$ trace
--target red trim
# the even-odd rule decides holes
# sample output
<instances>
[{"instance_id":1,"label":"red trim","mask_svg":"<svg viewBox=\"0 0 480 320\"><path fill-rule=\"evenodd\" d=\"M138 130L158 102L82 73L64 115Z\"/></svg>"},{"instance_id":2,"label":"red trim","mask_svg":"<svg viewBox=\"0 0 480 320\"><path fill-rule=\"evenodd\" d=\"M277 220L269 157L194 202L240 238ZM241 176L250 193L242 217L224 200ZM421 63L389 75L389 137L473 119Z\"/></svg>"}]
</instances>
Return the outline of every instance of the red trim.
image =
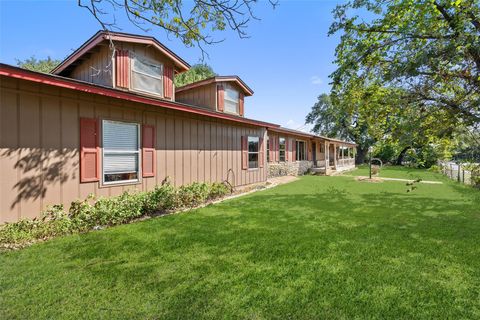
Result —
<instances>
[{"instance_id":1,"label":"red trim","mask_svg":"<svg viewBox=\"0 0 480 320\"><path fill-rule=\"evenodd\" d=\"M247 96L252 96L254 92L253 91L253 90L248 87L238 76L214 76L216 77L209 78L195 82L191 83L187 85L176 88L176 92L180 92L203 86L208 84L222 82L235 82L237 85L241 87L244 92Z\"/></svg>"},{"instance_id":2,"label":"red trim","mask_svg":"<svg viewBox=\"0 0 480 320\"><path fill-rule=\"evenodd\" d=\"M128 89L130 86L129 78L130 70L130 59L128 50L116 50L116 64L115 68L116 84L117 87L126 88Z\"/></svg>"},{"instance_id":3,"label":"red trim","mask_svg":"<svg viewBox=\"0 0 480 320\"><path fill-rule=\"evenodd\" d=\"M98 120L93 118L80 118L80 183L90 182L94 182L99 181L100 177L100 159L99 136L99 127ZM95 166L95 176L87 177L86 171L88 166L93 166L91 165ZM95 162L93 165L92 163L86 164L86 156L89 154L95 154ZM93 124L93 132L89 132L88 130ZM93 140L93 144L92 146L91 135L92 134L94 135Z\"/></svg>"},{"instance_id":4,"label":"red trim","mask_svg":"<svg viewBox=\"0 0 480 320\"><path fill-rule=\"evenodd\" d=\"M173 71L173 67L165 64L164 69L163 83L164 85L164 97L168 99L172 100L173 96Z\"/></svg>"},{"instance_id":5,"label":"red trim","mask_svg":"<svg viewBox=\"0 0 480 320\"><path fill-rule=\"evenodd\" d=\"M161 107L210 117L232 121L245 124L270 128L280 127L279 125L245 118L198 108L175 102L154 99L123 91L91 84L76 80L69 79L58 76L48 74L44 74L23 69L16 67L0 64L0 75L50 85L94 94L146 104L153 106Z\"/></svg>"},{"instance_id":6,"label":"red trim","mask_svg":"<svg viewBox=\"0 0 480 320\"><path fill-rule=\"evenodd\" d=\"M248 168L248 136L243 136L241 137L242 155L242 170L247 170Z\"/></svg>"},{"instance_id":7,"label":"red trim","mask_svg":"<svg viewBox=\"0 0 480 320\"><path fill-rule=\"evenodd\" d=\"M239 97L239 114L240 116L244 116L244 93L240 92Z\"/></svg>"},{"instance_id":8,"label":"red trim","mask_svg":"<svg viewBox=\"0 0 480 320\"><path fill-rule=\"evenodd\" d=\"M218 85L217 88L217 111L222 112L224 112L224 99L225 93L223 85Z\"/></svg>"},{"instance_id":9,"label":"red trim","mask_svg":"<svg viewBox=\"0 0 480 320\"><path fill-rule=\"evenodd\" d=\"M156 170L156 161L155 138L156 136L155 131L155 127L150 125L143 125L142 128L142 177L151 177L155 176ZM147 158L152 165L147 167Z\"/></svg>"}]
</instances>

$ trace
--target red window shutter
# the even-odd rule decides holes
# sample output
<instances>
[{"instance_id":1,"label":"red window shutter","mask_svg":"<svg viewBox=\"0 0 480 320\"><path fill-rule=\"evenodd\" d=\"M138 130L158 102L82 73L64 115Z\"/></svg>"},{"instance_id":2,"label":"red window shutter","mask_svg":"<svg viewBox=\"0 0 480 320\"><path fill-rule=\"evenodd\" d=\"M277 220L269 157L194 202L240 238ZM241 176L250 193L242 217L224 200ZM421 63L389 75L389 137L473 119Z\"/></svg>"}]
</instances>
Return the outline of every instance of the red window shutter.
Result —
<instances>
[{"instance_id":1,"label":"red window shutter","mask_svg":"<svg viewBox=\"0 0 480 320\"><path fill-rule=\"evenodd\" d=\"M264 147L263 142L264 140L261 136L259 139L259 167L262 168L264 167Z\"/></svg>"},{"instance_id":2,"label":"red window shutter","mask_svg":"<svg viewBox=\"0 0 480 320\"><path fill-rule=\"evenodd\" d=\"M289 139L285 139L285 161L289 161Z\"/></svg>"},{"instance_id":3,"label":"red window shutter","mask_svg":"<svg viewBox=\"0 0 480 320\"><path fill-rule=\"evenodd\" d=\"M100 163L99 136L98 123L97 119L84 118L80 118L80 182L92 182L99 181L100 175Z\"/></svg>"},{"instance_id":4,"label":"red window shutter","mask_svg":"<svg viewBox=\"0 0 480 320\"><path fill-rule=\"evenodd\" d=\"M217 88L217 107L218 111L223 112L224 110L224 89L223 85L218 85Z\"/></svg>"},{"instance_id":5,"label":"red window shutter","mask_svg":"<svg viewBox=\"0 0 480 320\"><path fill-rule=\"evenodd\" d=\"M130 67L129 54L128 50L116 50L115 63L116 61L116 70L115 74L116 80L116 87L127 88L129 88L129 81Z\"/></svg>"},{"instance_id":6,"label":"red window shutter","mask_svg":"<svg viewBox=\"0 0 480 320\"><path fill-rule=\"evenodd\" d=\"M240 116L244 116L244 93L240 92L242 93L239 93L239 114Z\"/></svg>"},{"instance_id":7,"label":"red window shutter","mask_svg":"<svg viewBox=\"0 0 480 320\"><path fill-rule=\"evenodd\" d=\"M164 66L164 77L163 81L164 89L164 98L168 98L169 99L173 98L173 75L174 71L173 70L173 66Z\"/></svg>"},{"instance_id":8,"label":"red window shutter","mask_svg":"<svg viewBox=\"0 0 480 320\"><path fill-rule=\"evenodd\" d=\"M296 161L296 142L295 139L292 143L292 161Z\"/></svg>"},{"instance_id":9,"label":"red window shutter","mask_svg":"<svg viewBox=\"0 0 480 320\"><path fill-rule=\"evenodd\" d=\"M243 136L241 137L242 153L242 169L244 170L248 169L248 138L247 136Z\"/></svg>"},{"instance_id":10,"label":"red window shutter","mask_svg":"<svg viewBox=\"0 0 480 320\"><path fill-rule=\"evenodd\" d=\"M155 138L155 127L150 125L143 125L142 128L142 173L143 177L151 177L155 176L156 166L156 161Z\"/></svg>"}]
</instances>

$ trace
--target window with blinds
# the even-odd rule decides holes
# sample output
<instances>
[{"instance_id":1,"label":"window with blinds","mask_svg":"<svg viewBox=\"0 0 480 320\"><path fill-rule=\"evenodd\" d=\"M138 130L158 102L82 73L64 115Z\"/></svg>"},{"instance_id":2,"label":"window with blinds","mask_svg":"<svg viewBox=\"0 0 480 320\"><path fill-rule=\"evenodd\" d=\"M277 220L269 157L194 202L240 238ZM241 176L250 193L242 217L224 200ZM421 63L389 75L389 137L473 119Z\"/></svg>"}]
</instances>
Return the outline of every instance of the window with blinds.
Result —
<instances>
[{"instance_id":1,"label":"window with blinds","mask_svg":"<svg viewBox=\"0 0 480 320\"><path fill-rule=\"evenodd\" d=\"M134 90L142 91L159 95L163 96L163 65L151 61L138 55L134 55L132 61L132 78L131 85Z\"/></svg>"},{"instance_id":2,"label":"window with blinds","mask_svg":"<svg viewBox=\"0 0 480 320\"><path fill-rule=\"evenodd\" d=\"M240 113L239 112L239 92L236 90L227 87L225 90L224 102L225 106L224 107L225 112L236 114Z\"/></svg>"},{"instance_id":3,"label":"window with blinds","mask_svg":"<svg viewBox=\"0 0 480 320\"><path fill-rule=\"evenodd\" d=\"M105 120L103 120L103 182L107 184L110 183L116 183L135 182L139 180L139 125L134 123L129 123Z\"/></svg>"}]
</instances>

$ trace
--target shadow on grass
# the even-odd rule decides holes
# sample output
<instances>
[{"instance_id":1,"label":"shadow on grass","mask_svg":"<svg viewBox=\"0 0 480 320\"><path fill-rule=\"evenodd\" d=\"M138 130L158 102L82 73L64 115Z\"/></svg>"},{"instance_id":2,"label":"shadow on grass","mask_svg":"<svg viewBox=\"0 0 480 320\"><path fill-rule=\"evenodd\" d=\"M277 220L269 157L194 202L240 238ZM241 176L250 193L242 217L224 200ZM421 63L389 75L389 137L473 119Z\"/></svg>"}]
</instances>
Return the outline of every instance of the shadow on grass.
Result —
<instances>
[{"instance_id":1,"label":"shadow on grass","mask_svg":"<svg viewBox=\"0 0 480 320\"><path fill-rule=\"evenodd\" d=\"M478 308L473 302L478 297L479 269L480 219L471 219L479 210L471 194L459 198L392 192L400 185L362 185L349 179L322 179L322 184L313 178L178 215L172 215L46 243L26 250L37 250L39 265L51 262L52 251L59 262L54 270L59 277L67 277L71 290L81 297L80 303L95 303L111 310L121 310L147 318L190 318L200 316L206 318L270 318L274 317L309 318L422 318L472 318ZM39 269L36 275L51 280L52 274ZM87 282L78 285L77 278Z\"/></svg>"}]
</instances>

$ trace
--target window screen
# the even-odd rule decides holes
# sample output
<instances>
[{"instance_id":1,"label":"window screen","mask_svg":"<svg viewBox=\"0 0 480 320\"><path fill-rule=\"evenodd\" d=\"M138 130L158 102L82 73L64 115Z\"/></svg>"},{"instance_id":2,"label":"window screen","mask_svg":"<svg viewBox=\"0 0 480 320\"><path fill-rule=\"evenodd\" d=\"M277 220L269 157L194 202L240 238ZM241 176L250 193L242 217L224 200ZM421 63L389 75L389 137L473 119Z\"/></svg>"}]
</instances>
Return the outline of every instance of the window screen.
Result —
<instances>
[{"instance_id":1,"label":"window screen","mask_svg":"<svg viewBox=\"0 0 480 320\"><path fill-rule=\"evenodd\" d=\"M238 114L239 112L238 108L239 100L239 95L238 91L230 88L226 88L225 93L224 100L225 110L226 112Z\"/></svg>"},{"instance_id":2,"label":"window screen","mask_svg":"<svg viewBox=\"0 0 480 320\"><path fill-rule=\"evenodd\" d=\"M104 120L103 123L103 180L105 183L138 181L139 177L139 124L119 122Z\"/></svg>"},{"instance_id":3,"label":"window screen","mask_svg":"<svg viewBox=\"0 0 480 320\"><path fill-rule=\"evenodd\" d=\"M152 62L139 56L134 56L132 60L133 61L132 68L132 88L139 91L143 91L156 94L163 96L163 66Z\"/></svg>"}]
</instances>

